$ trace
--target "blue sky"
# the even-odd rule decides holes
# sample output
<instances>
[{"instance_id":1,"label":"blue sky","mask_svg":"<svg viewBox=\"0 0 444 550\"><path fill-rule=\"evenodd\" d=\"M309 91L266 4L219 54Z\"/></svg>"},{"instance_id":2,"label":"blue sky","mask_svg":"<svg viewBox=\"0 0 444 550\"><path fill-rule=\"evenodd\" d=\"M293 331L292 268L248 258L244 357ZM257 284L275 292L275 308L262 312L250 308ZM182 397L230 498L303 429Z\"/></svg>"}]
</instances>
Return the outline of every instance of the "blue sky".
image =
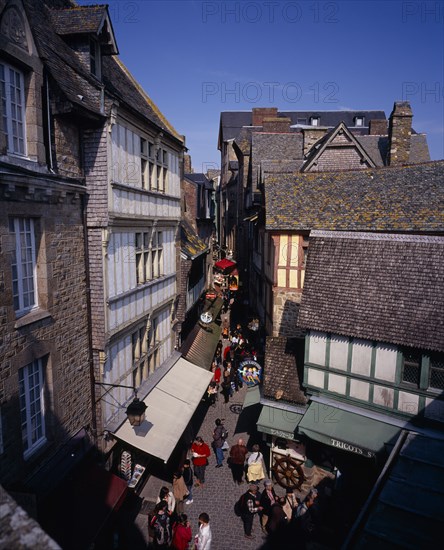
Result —
<instances>
[{"instance_id":1,"label":"blue sky","mask_svg":"<svg viewBox=\"0 0 444 550\"><path fill-rule=\"evenodd\" d=\"M415 131L427 133L432 159L444 158L444 2L382 1L281 1L195 1L107 0L122 60L179 133L185 135L195 171L204 171L209 167L219 167L220 159L217 142L220 112L226 110L250 110L254 107L277 107L282 110L382 109L389 116L395 100L410 100L413 110Z\"/></svg>"}]
</instances>

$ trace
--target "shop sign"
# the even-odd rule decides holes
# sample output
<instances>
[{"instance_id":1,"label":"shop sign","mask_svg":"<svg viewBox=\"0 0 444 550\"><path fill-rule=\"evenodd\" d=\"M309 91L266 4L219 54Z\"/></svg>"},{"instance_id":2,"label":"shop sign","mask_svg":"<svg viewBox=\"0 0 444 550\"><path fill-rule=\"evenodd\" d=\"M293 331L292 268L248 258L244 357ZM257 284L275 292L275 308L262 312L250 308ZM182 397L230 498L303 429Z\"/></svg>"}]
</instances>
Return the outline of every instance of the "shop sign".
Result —
<instances>
[{"instance_id":1,"label":"shop sign","mask_svg":"<svg viewBox=\"0 0 444 550\"><path fill-rule=\"evenodd\" d=\"M271 430L270 428L270 434L276 436L276 437L280 437L286 439L293 440L294 438L294 434L292 433L288 433L283 431L277 430L272 428Z\"/></svg>"},{"instance_id":2,"label":"shop sign","mask_svg":"<svg viewBox=\"0 0 444 550\"><path fill-rule=\"evenodd\" d=\"M240 363L238 371L240 379L249 387L252 387L260 383L260 380L262 372L262 368L259 363L251 359L248 359Z\"/></svg>"},{"instance_id":3,"label":"shop sign","mask_svg":"<svg viewBox=\"0 0 444 550\"><path fill-rule=\"evenodd\" d=\"M207 311L207 312L202 313L200 317L201 322L205 324L209 324L212 322L213 318L210 312Z\"/></svg>"},{"instance_id":4,"label":"shop sign","mask_svg":"<svg viewBox=\"0 0 444 550\"><path fill-rule=\"evenodd\" d=\"M373 458L376 454L373 452L348 443L331 438L331 445L336 448L349 452L350 452L369 458Z\"/></svg>"}]
</instances>

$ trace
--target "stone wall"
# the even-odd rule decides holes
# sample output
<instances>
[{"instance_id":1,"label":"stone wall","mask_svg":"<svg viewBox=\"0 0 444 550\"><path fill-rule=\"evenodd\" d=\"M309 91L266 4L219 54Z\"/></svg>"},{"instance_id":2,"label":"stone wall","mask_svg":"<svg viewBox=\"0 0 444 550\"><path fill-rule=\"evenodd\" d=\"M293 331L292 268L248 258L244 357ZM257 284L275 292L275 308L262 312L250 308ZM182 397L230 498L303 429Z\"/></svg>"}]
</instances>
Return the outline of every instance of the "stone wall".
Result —
<instances>
[{"instance_id":1,"label":"stone wall","mask_svg":"<svg viewBox=\"0 0 444 550\"><path fill-rule=\"evenodd\" d=\"M300 336L301 331L297 326L297 321L301 297L301 292L294 291L274 290L273 297L273 332L272 336L276 336L293 337Z\"/></svg>"},{"instance_id":2,"label":"stone wall","mask_svg":"<svg viewBox=\"0 0 444 550\"><path fill-rule=\"evenodd\" d=\"M0 400L2 416L4 452L0 456L1 483L16 485L30 475L57 451L70 436L91 423L91 405L85 256L82 206L79 194L61 183L46 182L46 192L41 188L45 181L23 176L21 185L15 184L14 193L4 196L4 181L0 181L0 199L3 215L0 220L0 279L3 289L0 306ZM22 216L34 218L36 230L38 308L17 319L13 306L11 262L16 240L9 231L9 219ZM43 359L45 386L44 401L47 444L24 461L21 437L18 371L36 359Z\"/></svg>"}]
</instances>

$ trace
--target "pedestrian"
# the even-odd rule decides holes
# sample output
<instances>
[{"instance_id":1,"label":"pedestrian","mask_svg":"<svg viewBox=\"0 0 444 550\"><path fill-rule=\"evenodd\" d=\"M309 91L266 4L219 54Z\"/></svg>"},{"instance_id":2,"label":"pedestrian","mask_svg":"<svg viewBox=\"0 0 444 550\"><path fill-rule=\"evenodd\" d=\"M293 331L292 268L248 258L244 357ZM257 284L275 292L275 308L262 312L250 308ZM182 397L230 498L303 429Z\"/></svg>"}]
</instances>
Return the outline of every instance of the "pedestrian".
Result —
<instances>
[{"instance_id":1,"label":"pedestrian","mask_svg":"<svg viewBox=\"0 0 444 550\"><path fill-rule=\"evenodd\" d=\"M260 449L259 445L255 444L252 448L252 451L248 458L247 462L248 466L247 471L247 482L262 481L265 477L264 459Z\"/></svg>"},{"instance_id":2,"label":"pedestrian","mask_svg":"<svg viewBox=\"0 0 444 550\"><path fill-rule=\"evenodd\" d=\"M185 504L191 504L193 501L193 497L192 493L193 487L193 482L194 482L192 469L191 467L191 463L189 459L185 459L183 466L183 470L182 474L188 491L188 496L185 501Z\"/></svg>"},{"instance_id":3,"label":"pedestrian","mask_svg":"<svg viewBox=\"0 0 444 550\"><path fill-rule=\"evenodd\" d=\"M175 550L188 550L192 537L192 532L191 528L190 523L186 514L182 513L178 516L177 522L173 526L173 532L171 548Z\"/></svg>"},{"instance_id":4,"label":"pedestrian","mask_svg":"<svg viewBox=\"0 0 444 550\"><path fill-rule=\"evenodd\" d=\"M217 463L216 468L222 467L222 463L224 459L223 451L222 447L226 438L225 434L227 433L221 419L217 418L215 421L215 427L213 433L213 437L212 446L216 456Z\"/></svg>"},{"instance_id":5,"label":"pedestrian","mask_svg":"<svg viewBox=\"0 0 444 550\"><path fill-rule=\"evenodd\" d=\"M194 468L194 474L196 478L196 487L200 486L203 487L205 480L205 473L206 467L208 463L208 458L211 453L209 446L206 444L201 436L197 436L191 448L193 464Z\"/></svg>"},{"instance_id":6,"label":"pedestrian","mask_svg":"<svg viewBox=\"0 0 444 550\"><path fill-rule=\"evenodd\" d=\"M271 539L276 532L287 524L287 518L283 509L283 505L285 504L285 497L277 497L277 499L271 506L269 510L268 519L265 525L265 529Z\"/></svg>"},{"instance_id":7,"label":"pedestrian","mask_svg":"<svg viewBox=\"0 0 444 550\"><path fill-rule=\"evenodd\" d=\"M262 511L262 508L258 499L258 488L256 484L251 484L248 490L245 494L242 499L242 503L241 517L243 522L244 532L244 536L249 539L253 538L252 531L254 515Z\"/></svg>"},{"instance_id":8,"label":"pedestrian","mask_svg":"<svg viewBox=\"0 0 444 550\"><path fill-rule=\"evenodd\" d=\"M150 521L150 526L153 533L153 544L155 549L164 549L169 548L172 540L171 520L168 511L168 503L164 500L157 503L154 509L153 515Z\"/></svg>"},{"instance_id":9,"label":"pedestrian","mask_svg":"<svg viewBox=\"0 0 444 550\"><path fill-rule=\"evenodd\" d=\"M188 496L189 492L186 485L181 471L178 471L173 474L173 495L175 499L176 503L175 511L177 516L178 515L182 514L184 510L184 501Z\"/></svg>"},{"instance_id":10,"label":"pedestrian","mask_svg":"<svg viewBox=\"0 0 444 550\"><path fill-rule=\"evenodd\" d=\"M248 450L242 438L239 438L237 444L233 445L230 450L229 457L233 480L239 485L243 483L243 476L245 464L245 460Z\"/></svg>"},{"instance_id":11,"label":"pedestrian","mask_svg":"<svg viewBox=\"0 0 444 550\"><path fill-rule=\"evenodd\" d=\"M221 382L222 393L224 397L224 402L226 405L229 401L230 394L231 390L231 382L229 373L228 372L224 371L222 383Z\"/></svg>"},{"instance_id":12,"label":"pedestrian","mask_svg":"<svg viewBox=\"0 0 444 550\"><path fill-rule=\"evenodd\" d=\"M294 522L296 534L301 548L305 548L315 529L315 515L313 512L315 501L317 497L317 490L312 488L306 496L304 500L298 507L296 511L296 516Z\"/></svg>"},{"instance_id":13,"label":"pedestrian","mask_svg":"<svg viewBox=\"0 0 444 550\"><path fill-rule=\"evenodd\" d=\"M171 516L173 513L175 509L175 498L172 491L169 490L168 487L164 486L160 488L160 491L156 501L157 504L162 501L166 501L167 503L167 513Z\"/></svg>"},{"instance_id":14,"label":"pedestrian","mask_svg":"<svg viewBox=\"0 0 444 550\"><path fill-rule=\"evenodd\" d=\"M199 523L199 528L198 532L195 537L195 550L211 550L212 534L210 526L210 519L207 513L204 512L199 515L198 521Z\"/></svg>"},{"instance_id":15,"label":"pedestrian","mask_svg":"<svg viewBox=\"0 0 444 550\"><path fill-rule=\"evenodd\" d=\"M295 516L296 511L299 504L298 500L294 493L294 489L290 487L286 488L285 504L283 505L283 509L289 523Z\"/></svg>"},{"instance_id":16,"label":"pedestrian","mask_svg":"<svg viewBox=\"0 0 444 550\"><path fill-rule=\"evenodd\" d=\"M208 404L212 406L216 406L216 402L218 389L217 385L215 381L211 381L208 387L207 392Z\"/></svg>"},{"instance_id":17,"label":"pedestrian","mask_svg":"<svg viewBox=\"0 0 444 550\"><path fill-rule=\"evenodd\" d=\"M263 532L267 532L266 526L268 521L272 506L278 501L278 498L273 487L273 484L271 480L267 479L264 483L264 490L261 496L260 500L260 504L263 508L260 519L261 519L261 527Z\"/></svg>"}]
</instances>

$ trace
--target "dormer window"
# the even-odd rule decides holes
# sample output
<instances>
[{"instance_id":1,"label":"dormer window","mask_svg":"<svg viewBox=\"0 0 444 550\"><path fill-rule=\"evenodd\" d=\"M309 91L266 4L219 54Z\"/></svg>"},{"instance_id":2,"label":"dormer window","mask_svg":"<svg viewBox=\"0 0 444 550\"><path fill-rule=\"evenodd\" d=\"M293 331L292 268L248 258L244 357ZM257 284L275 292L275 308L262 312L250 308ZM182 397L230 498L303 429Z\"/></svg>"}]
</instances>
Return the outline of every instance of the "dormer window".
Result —
<instances>
[{"instance_id":1,"label":"dormer window","mask_svg":"<svg viewBox=\"0 0 444 550\"><path fill-rule=\"evenodd\" d=\"M355 126L360 127L364 126L364 121L365 121L363 116L356 116L355 119Z\"/></svg>"},{"instance_id":2,"label":"dormer window","mask_svg":"<svg viewBox=\"0 0 444 550\"><path fill-rule=\"evenodd\" d=\"M100 80L101 78L101 55L100 46L97 40L90 38L90 72Z\"/></svg>"},{"instance_id":3,"label":"dormer window","mask_svg":"<svg viewBox=\"0 0 444 550\"><path fill-rule=\"evenodd\" d=\"M0 84L2 108L2 124L1 129L4 133L6 137L7 151L14 154L26 156L26 130L24 84L24 74L6 63L0 62Z\"/></svg>"},{"instance_id":4,"label":"dormer window","mask_svg":"<svg viewBox=\"0 0 444 550\"><path fill-rule=\"evenodd\" d=\"M310 121L312 126L319 126L320 124L320 117L311 117Z\"/></svg>"}]
</instances>

